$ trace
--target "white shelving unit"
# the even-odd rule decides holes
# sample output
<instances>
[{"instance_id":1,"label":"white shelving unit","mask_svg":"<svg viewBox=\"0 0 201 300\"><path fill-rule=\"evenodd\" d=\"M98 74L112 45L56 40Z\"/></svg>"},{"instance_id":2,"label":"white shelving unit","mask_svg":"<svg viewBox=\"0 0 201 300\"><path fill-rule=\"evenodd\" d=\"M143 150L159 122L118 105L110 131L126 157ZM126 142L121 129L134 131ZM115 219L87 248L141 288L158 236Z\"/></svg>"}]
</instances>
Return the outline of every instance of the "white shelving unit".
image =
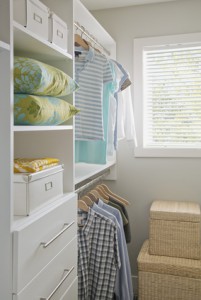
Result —
<instances>
[{"instance_id":1,"label":"white shelving unit","mask_svg":"<svg viewBox=\"0 0 201 300\"><path fill-rule=\"evenodd\" d=\"M0 52L7 51L11 50L10 49L10 45L2 41L0 41Z\"/></svg>"},{"instance_id":2,"label":"white shelving unit","mask_svg":"<svg viewBox=\"0 0 201 300\"><path fill-rule=\"evenodd\" d=\"M100 44L106 48L110 53L110 58L116 59L116 43L114 39L110 35L86 8L79 0L75 0L74 5L74 22L78 22L86 30L90 33L90 35L94 36ZM112 158L112 161L108 161L108 163L104 165L100 165L83 163L75 163L75 184L81 183L81 182L106 170L110 169L110 174L105 179L112 180L116 180L116 156ZM77 31L79 34L79 29L77 30L75 26L75 32Z\"/></svg>"},{"instance_id":3,"label":"white shelving unit","mask_svg":"<svg viewBox=\"0 0 201 300\"><path fill-rule=\"evenodd\" d=\"M115 167L116 162L113 161L103 165L92 164L80 163L76 163L75 168L75 184L78 184L83 181L91 178L95 176L100 173L104 172L104 170L106 170L111 169Z\"/></svg>"},{"instance_id":4,"label":"white shelving unit","mask_svg":"<svg viewBox=\"0 0 201 300\"><path fill-rule=\"evenodd\" d=\"M79 0L75 0L74 7L74 21L77 22L82 26L93 36L97 39L99 43L103 45L110 53L110 57L115 59L116 57L116 43L114 39L111 36L94 17Z\"/></svg>"},{"instance_id":5,"label":"white shelving unit","mask_svg":"<svg viewBox=\"0 0 201 300\"><path fill-rule=\"evenodd\" d=\"M68 125L64 126L61 125L57 126L14 126L13 129L15 132L20 131L18 132L23 131L23 132L26 131L54 131L67 130L71 130L73 129L73 125Z\"/></svg>"},{"instance_id":6,"label":"white shelving unit","mask_svg":"<svg viewBox=\"0 0 201 300\"><path fill-rule=\"evenodd\" d=\"M63 59L64 57L71 60L72 59L72 55L64 51L60 48L43 39L20 24L14 21L13 23L14 35L14 45L16 54L19 51L20 54L24 53L25 54L29 53L28 54L40 59L44 60L51 59L56 60Z\"/></svg>"},{"instance_id":7,"label":"white shelving unit","mask_svg":"<svg viewBox=\"0 0 201 300\"><path fill-rule=\"evenodd\" d=\"M11 67L12 61L11 50L11 32L10 21L11 5L10 1L4 1L6 0L0 2L0 71L0 107L1 105L0 114L0 167L1 165L0 180L0 235L2 242L2 246L0 258L0 264L1 268L0 277L0 298L11 300L12 280L12 236L11 232L12 216L12 160L13 158L12 153L13 145L11 125L12 125L11 107L12 99L11 74Z\"/></svg>"},{"instance_id":8,"label":"white shelving unit","mask_svg":"<svg viewBox=\"0 0 201 300\"><path fill-rule=\"evenodd\" d=\"M74 21L78 22L97 38L100 43L111 52L111 57L116 58L116 43L82 4L79 0L40 0L68 24L68 53L46 41L13 20L13 2L21 0L0 0L0 99L1 103L0 116L0 164L1 168L0 177L0 235L2 242L0 261L1 270L0 275L0 300L32 300L34 293L40 290L42 294L37 297L48 297L50 291L46 290L46 280L54 288L54 280L51 270L64 259L69 252L72 257L77 256L76 233L76 218L77 204L75 190L77 184L106 170L111 169L108 179L115 179L115 159L105 165L74 164L74 118L59 126L15 126L13 116L13 60L15 55L33 58L57 67L74 78ZM15 157L46 157L57 157L64 166L64 196L53 204L45 206L31 216L19 217L14 217L13 212L13 161ZM27 264L30 258L24 261L28 252L23 252L26 244L31 253L30 240L25 240L33 233L32 241L37 241L37 236L41 231L52 228L55 236L62 226L60 218L63 211L63 207L67 212L64 216L65 222L73 224L58 244L57 254L53 251L58 260L49 254L48 269L44 264L39 272L45 280L41 280L38 274L33 271L33 278L27 284L26 279L22 276L20 263ZM75 265L69 278L61 289L58 299L77 300L77 268L75 259ZM74 104L74 94L64 97L69 103ZM18 276L22 281L18 288ZM39 290L34 284L40 284ZM22 286L25 279L26 287ZM70 222L73 216L75 221ZM47 233L51 239L52 234ZM37 247L34 253L38 252Z\"/></svg>"}]
</instances>

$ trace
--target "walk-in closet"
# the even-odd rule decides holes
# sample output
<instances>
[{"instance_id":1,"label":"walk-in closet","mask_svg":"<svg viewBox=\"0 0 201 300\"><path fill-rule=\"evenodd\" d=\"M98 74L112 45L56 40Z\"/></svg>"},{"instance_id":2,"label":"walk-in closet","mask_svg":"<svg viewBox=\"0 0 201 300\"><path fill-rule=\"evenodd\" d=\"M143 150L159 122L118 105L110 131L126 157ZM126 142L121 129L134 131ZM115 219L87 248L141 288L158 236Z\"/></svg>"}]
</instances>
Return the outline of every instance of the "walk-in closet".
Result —
<instances>
[{"instance_id":1,"label":"walk-in closet","mask_svg":"<svg viewBox=\"0 0 201 300\"><path fill-rule=\"evenodd\" d=\"M0 300L201 300L201 295L201 168L200 164L201 150L201 0L121 0L117 1L67 0L0 0L0 7L0 165L0 235L1 239L0 272Z\"/></svg>"}]
</instances>

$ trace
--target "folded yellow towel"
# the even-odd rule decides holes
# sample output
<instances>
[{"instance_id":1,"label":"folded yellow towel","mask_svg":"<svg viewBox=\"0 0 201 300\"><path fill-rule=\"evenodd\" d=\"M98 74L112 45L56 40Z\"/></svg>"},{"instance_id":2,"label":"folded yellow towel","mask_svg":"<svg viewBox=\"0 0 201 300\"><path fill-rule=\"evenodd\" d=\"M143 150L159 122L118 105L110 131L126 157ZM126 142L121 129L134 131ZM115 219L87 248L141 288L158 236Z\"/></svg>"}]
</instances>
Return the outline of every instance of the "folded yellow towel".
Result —
<instances>
[{"instance_id":1,"label":"folded yellow towel","mask_svg":"<svg viewBox=\"0 0 201 300\"><path fill-rule=\"evenodd\" d=\"M18 158L14 159L14 173L32 173L36 172L58 165L59 161L60 160L56 158L52 158L46 157L48 158L39 158L35 159L31 158Z\"/></svg>"}]
</instances>

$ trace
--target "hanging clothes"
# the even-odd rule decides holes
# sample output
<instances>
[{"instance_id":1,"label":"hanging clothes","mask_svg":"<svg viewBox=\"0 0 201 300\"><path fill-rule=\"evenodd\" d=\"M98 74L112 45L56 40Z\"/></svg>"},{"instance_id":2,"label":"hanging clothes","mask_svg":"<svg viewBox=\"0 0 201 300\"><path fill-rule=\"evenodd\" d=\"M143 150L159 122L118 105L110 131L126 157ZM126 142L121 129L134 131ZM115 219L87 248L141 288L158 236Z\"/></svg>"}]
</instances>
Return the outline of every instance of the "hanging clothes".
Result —
<instances>
[{"instance_id":1,"label":"hanging clothes","mask_svg":"<svg viewBox=\"0 0 201 300\"><path fill-rule=\"evenodd\" d=\"M83 49L82 47L76 47L77 54L75 57L75 81L79 84L79 88L75 94L75 103L76 107L80 109L79 117L75 117L75 139L88 141L89 140L104 140L103 119L103 84L109 82L113 80L111 69L107 58L90 47L88 51Z\"/></svg>"},{"instance_id":2,"label":"hanging clothes","mask_svg":"<svg viewBox=\"0 0 201 300\"><path fill-rule=\"evenodd\" d=\"M75 47L75 80L79 85L79 89L75 94L75 104L80 110L80 114L75 116L75 162L82 162L94 164L105 164L110 161L114 161L116 154L117 145L119 140L125 138L135 147L137 144L130 86L131 82L128 73L121 64L114 60L108 59L103 55L87 44L87 48L80 47Z\"/></svg>"},{"instance_id":3,"label":"hanging clothes","mask_svg":"<svg viewBox=\"0 0 201 300\"><path fill-rule=\"evenodd\" d=\"M85 299L89 300L100 299L133 300L133 290L130 263L128 254L125 227L129 222L128 215L124 206L130 204L127 200L113 193L106 185L102 184L95 187L78 201L78 219L80 224L85 225L80 229L78 231L78 272L79 300ZM102 292L97 287L97 281L101 285L101 280L105 280L107 284ZM111 272L106 268L105 263L108 264L107 268L111 268ZM102 271L105 267L105 277ZM113 277L108 279L108 274ZM100 277L100 281L96 280ZM106 292L106 290L110 290L110 292ZM111 245L107 248L109 243ZM104 200L101 199L102 196Z\"/></svg>"},{"instance_id":4,"label":"hanging clothes","mask_svg":"<svg viewBox=\"0 0 201 300\"><path fill-rule=\"evenodd\" d=\"M117 271L117 276L116 281L115 288L114 292L117 300L133 300L133 290L131 273L130 264L126 243L123 227L123 224L120 212L116 209L106 204L101 200L99 198L98 204L93 204L93 209L101 214L102 214L113 220L115 223L117 228L118 242L119 252L121 264L120 268Z\"/></svg>"},{"instance_id":5,"label":"hanging clothes","mask_svg":"<svg viewBox=\"0 0 201 300\"><path fill-rule=\"evenodd\" d=\"M117 113L117 101L114 96L115 94L120 88L125 81L126 77L124 73L120 70L118 66L113 60L109 60L110 66L112 72L113 80L112 82L106 83L103 86L103 119L104 137L103 141L96 140L90 141L86 141L76 140L75 145L75 162L82 162L98 164L106 164L109 160L113 160L115 155L114 138L114 133L116 125Z\"/></svg>"},{"instance_id":6,"label":"hanging clothes","mask_svg":"<svg viewBox=\"0 0 201 300\"><path fill-rule=\"evenodd\" d=\"M129 218L128 213L124 205L118 202L112 197L110 195L109 199L109 203L108 204L112 206L117 208L120 212L122 217L124 233L125 235L126 242L129 243L131 242L131 232Z\"/></svg>"},{"instance_id":7,"label":"hanging clothes","mask_svg":"<svg viewBox=\"0 0 201 300\"><path fill-rule=\"evenodd\" d=\"M133 110L132 101L131 90L130 85L129 87L123 90L118 96L118 103L117 132L117 136L118 140L126 139L128 142L132 142L134 147L137 147L137 140L135 126Z\"/></svg>"},{"instance_id":8,"label":"hanging clothes","mask_svg":"<svg viewBox=\"0 0 201 300\"><path fill-rule=\"evenodd\" d=\"M131 83L129 74L124 68L121 64L116 61L113 62L117 64L117 65L123 74L123 75L119 84L119 88L117 92L116 92L114 96L116 100L117 107L116 116L116 121L114 133L114 146L115 150L117 149L118 141L126 136L128 140L133 141L134 146L137 146L137 140L136 136L135 127L134 117L132 103L131 91L130 87Z\"/></svg>"},{"instance_id":9,"label":"hanging clothes","mask_svg":"<svg viewBox=\"0 0 201 300\"><path fill-rule=\"evenodd\" d=\"M86 141L76 140L75 143L75 162L82 162L94 164L106 164L107 162L107 139L108 125L108 121L109 115L108 117L109 107L109 100L111 88L112 83L105 83L103 89L103 113L104 135L104 140L90 141Z\"/></svg>"},{"instance_id":10,"label":"hanging clothes","mask_svg":"<svg viewBox=\"0 0 201 300\"><path fill-rule=\"evenodd\" d=\"M116 96L118 92L120 89L120 87L125 80L125 76L121 69L120 69L118 65L114 60L110 60L110 63L112 67L115 80L115 89L113 89L113 91L110 95L109 113L108 128L107 150L107 156L112 158L113 157L116 149L115 146L115 133L117 121L117 101Z\"/></svg>"},{"instance_id":11,"label":"hanging clothes","mask_svg":"<svg viewBox=\"0 0 201 300\"><path fill-rule=\"evenodd\" d=\"M84 226L78 229L78 300L111 300L113 299L116 280L117 272L121 265L119 253L117 231L116 225L113 221L89 208L88 213L78 210L78 216L79 220Z\"/></svg>"}]
</instances>

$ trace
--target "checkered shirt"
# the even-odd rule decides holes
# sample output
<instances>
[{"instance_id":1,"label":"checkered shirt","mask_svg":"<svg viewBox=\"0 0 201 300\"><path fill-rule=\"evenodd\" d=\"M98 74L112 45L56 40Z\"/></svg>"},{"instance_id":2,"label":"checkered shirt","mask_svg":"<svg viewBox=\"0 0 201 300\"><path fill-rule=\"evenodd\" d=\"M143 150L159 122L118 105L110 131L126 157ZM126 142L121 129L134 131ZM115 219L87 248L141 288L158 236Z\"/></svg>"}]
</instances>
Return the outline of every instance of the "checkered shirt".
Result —
<instances>
[{"instance_id":1,"label":"checkered shirt","mask_svg":"<svg viewBox=\"0 0 201 300\"><path fill-rule=\"evenodd\" d=\"M90 208L88 214L78 209L78 219L83 218L84 216L85 222L84 226L78 230L78 300L108 300L113 299L117 270L120 266L120 261L117 236L117 229L114 222L106 217L96 212ZM83 219L81 223L84 223Z\"/></svg>"}]
</instances>

